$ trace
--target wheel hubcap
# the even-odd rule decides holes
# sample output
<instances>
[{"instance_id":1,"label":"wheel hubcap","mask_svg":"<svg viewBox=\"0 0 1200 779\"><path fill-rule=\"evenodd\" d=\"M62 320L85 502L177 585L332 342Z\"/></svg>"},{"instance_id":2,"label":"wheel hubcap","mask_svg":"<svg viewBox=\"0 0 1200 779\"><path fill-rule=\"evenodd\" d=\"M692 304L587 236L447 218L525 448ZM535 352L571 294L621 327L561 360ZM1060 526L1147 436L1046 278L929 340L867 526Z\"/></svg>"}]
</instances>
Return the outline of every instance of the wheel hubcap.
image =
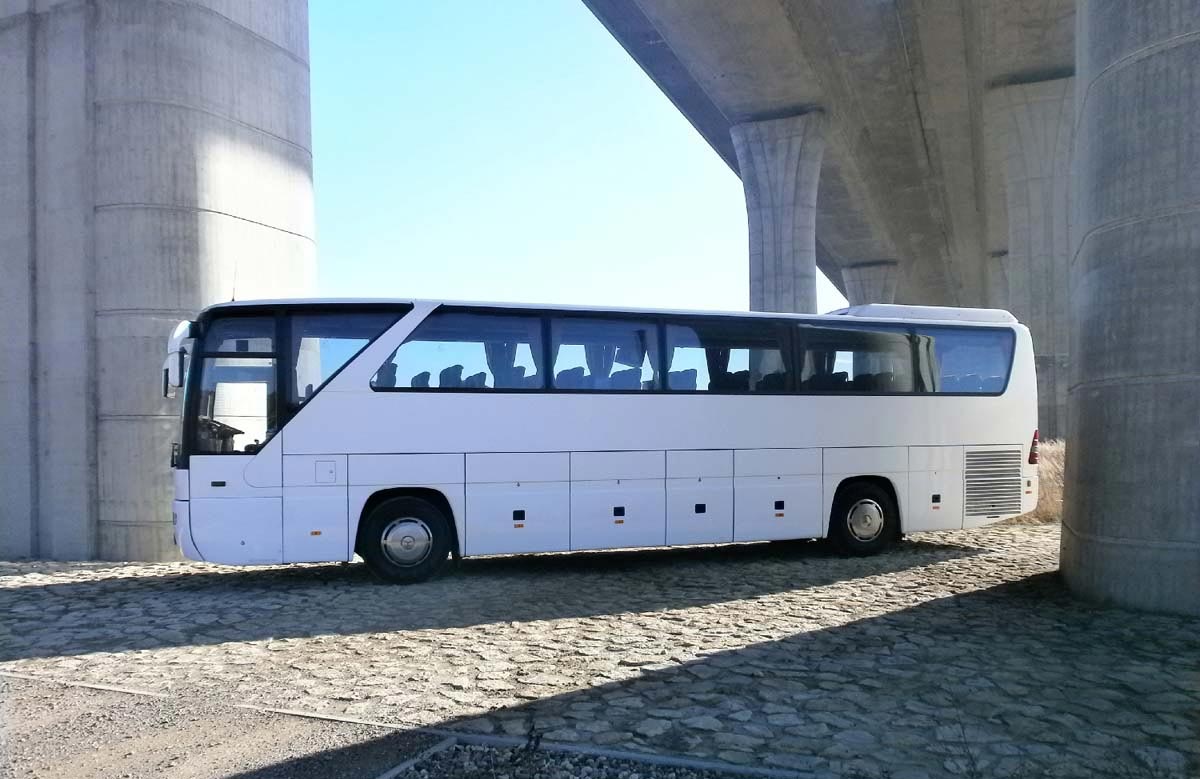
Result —
<instances>
[{"instance_id":1,"label":"wheel hubcap","mask_svg":"<svg viewBox=\"0 0 1200 779\"><path fill-rule=\"evenodd\" d=\"M384 529L381 540L382 549L389 560L398 565L408 567L421 563L429 556L432 545L432 533L424 521L413 517L405 517L393 520Z\"/></svg>"},{"instance_id":2,"label":"wheel hubcap","mask_svg":"<svg viewBox=\"0 0 1200 779\"><path fill-rule=\"evenodd\" d=\"M874 540L882 533L885 523L884 513L881 506L877 502L867 499L862 499L852 505L847 514L846 521L849 532L856 540L866 542Z\"/></svg>"}]
</instances>

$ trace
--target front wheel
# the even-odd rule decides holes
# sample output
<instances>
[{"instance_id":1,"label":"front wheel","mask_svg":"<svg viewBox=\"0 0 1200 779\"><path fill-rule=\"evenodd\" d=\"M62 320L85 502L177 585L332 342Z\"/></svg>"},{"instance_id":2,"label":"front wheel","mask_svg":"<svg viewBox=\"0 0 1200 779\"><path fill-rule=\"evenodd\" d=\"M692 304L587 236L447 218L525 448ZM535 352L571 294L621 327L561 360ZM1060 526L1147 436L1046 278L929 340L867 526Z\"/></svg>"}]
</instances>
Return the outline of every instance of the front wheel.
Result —
<instances>
[{"instance_id":1,"label":"front wheel","mask_svg":"<svg viewBox=\"0 0 1200 779\"><path fill-rule=\"evenodd\" d=\"M861 556L879 553L899 537L899 519L894 500L890 492L875 482L861 481L844 485L839 491L832 510L830 534L840 550L850 555Z\"/></svg>"},{"instance_id":2,"label":"front wheel","mask_svg":"<svg viewBox=\"0 0 1200 779\"><path fill-rule=\"evenodd\" d=\"M385 581L396 583L414 583L429 579L444 567L451 548L450 520L438 507L423 499L411 497L400 497L386 500L370 512L364 521L359 536L359 552L372 572Z\"/></svg>"}]
</instances>

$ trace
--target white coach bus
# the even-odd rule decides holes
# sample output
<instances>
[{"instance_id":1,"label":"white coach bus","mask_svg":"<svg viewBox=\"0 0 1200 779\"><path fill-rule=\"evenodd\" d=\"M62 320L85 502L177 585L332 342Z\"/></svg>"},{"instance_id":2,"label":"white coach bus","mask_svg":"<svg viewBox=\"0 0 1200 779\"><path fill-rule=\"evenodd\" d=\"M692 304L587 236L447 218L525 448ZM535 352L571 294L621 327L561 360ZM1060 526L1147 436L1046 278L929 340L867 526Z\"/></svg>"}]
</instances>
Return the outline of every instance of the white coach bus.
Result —
<instances>
[{"instance_id":1,"label":"white coach bus","mask_svg":"<svg viewBox=\"0 0 1200 779\"><path fill-rule=\"evenodd\" d=\"M164 369L165 391L184 387L181 438L173 456L175 540L188 558L228 564L268 564L363 559L380 578L403 583L427 579L453 557L832 537L848 554L876 553L906 532L972 527L1029 512L1037 502L1036 384L1031 336L1009 313L994 310L868 305L820 316L637 310L410 301L279 301L218 304L175 328Z\"/></svg>"}]
</instances>

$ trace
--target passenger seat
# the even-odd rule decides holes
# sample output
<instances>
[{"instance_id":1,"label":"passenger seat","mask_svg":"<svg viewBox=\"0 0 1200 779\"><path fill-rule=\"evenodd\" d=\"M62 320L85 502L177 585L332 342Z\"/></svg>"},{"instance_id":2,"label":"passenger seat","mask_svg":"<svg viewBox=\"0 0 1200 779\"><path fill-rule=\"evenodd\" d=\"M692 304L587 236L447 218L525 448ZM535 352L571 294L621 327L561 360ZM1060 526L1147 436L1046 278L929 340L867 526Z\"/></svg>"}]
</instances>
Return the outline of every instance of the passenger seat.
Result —
<instances>
[{"instance_id":1,"label":"passenger seat","mask_svg":"<svg viewBox=\"0 0 1200 779\"><path fill-rule=\"evenodd\" d=\"M462 377L463 365L454 365L442 370L439 375L439 388L460 388L462 385Z\"/></svg>"}]
</instances>

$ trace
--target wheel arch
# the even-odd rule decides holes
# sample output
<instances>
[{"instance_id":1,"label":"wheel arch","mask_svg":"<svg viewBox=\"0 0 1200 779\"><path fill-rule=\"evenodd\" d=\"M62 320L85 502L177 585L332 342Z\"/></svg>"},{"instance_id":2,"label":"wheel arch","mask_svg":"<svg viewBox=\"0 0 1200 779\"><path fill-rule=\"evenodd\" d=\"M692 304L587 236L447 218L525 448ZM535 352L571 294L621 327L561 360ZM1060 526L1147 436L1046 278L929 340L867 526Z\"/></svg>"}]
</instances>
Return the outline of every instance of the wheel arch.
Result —
<instances>
[{"instance_id":1,"label":"wheel arch","mask_svg":"<svg viewBox=\"0 0 1200 779\"><path fill-rule=\"evenodd\" d=\"M379 489L368 496L356 518L353 552L358 553L365 518L378 506L388 500L401 497L410 497L426 500L443 512L449 520L452 533L451 553L456 560L461 557L461 543L458 518L450 499L442 490L431 487L400 486Z\"/></svg>"},{"instance_id":2,"label":"wheel arch","mask_svg":"<svg viewBox=\"0 0 1200 779\"><path fill-rule=\"evenodd\" d=\"M825 520L825 536L830 536L834 520L833 511L844 491L858 483L868 483L875 484L889 494L896 509L897 519L896 537L903 533L905 518L899 492L890 477L876 474L861 474L842 478L838 483L828 504Z\"/></svg>"}]
</instances>

